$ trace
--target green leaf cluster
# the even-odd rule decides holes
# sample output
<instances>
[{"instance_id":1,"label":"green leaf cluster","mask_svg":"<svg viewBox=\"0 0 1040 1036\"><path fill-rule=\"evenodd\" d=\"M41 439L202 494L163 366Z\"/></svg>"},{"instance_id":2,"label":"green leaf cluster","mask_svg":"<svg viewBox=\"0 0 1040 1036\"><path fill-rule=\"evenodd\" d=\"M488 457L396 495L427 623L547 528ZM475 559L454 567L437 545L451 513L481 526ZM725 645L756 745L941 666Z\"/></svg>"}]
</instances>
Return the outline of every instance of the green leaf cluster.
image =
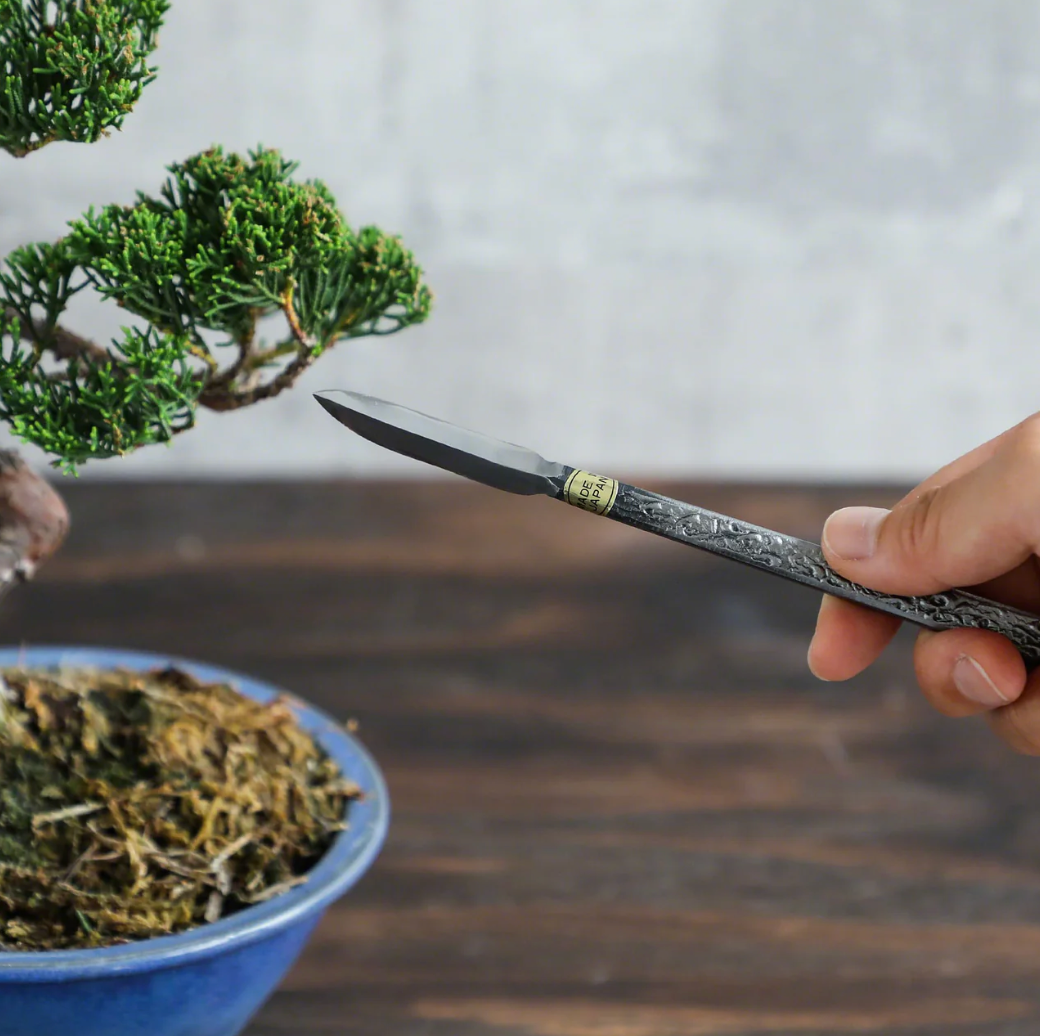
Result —
<instances>
[{"instance_id":1,"label":"green leaf cluster","mask_svg":"<svg viewBox=\"0 0 1040 1036\"><path fill-rule=\"evenodd\" d=\"M0 63L3 69L3 89L0 95L0 147L19 157L54 141L94 142L111 130L119 128L157 71L147 62L157 45L157 36L170 0L0 0Z\"/></svg>"},{"instance_id":2,"label":"green leaf cluster","mask_svg":"<svg viewBox=\"0 0 1040 1036\"><path fill-rule=\"evenodd\" d=\"M63 371L49 375L40 370L38 351L17 341L17 318L9 329L13 345L0 367L0 413L20 440L33 443L57 458L57 465L70 474L87 459L117 455L144 445L169 441L174 434L192 427L201 384L187 361L187 352L183 340L150 329L125 328L122 339L112 344L109 362L68 360Z\"/></svg>"},{"instance_id":3,"label":"green leaf cluster","mask_svg":"<svg viewBox=\"0 0 1040 1036\"><path fill-rule=\"evenodd\" d=\"M431 299L410 253L395 239L372 227L355 233L346 223L327 187L319 181L293 182L294 165L276 151L260 149L245 158L215 148L170 167L171 175L156 198L139 194L135 206L108 206L73 223L66 246L102 295L165 330L190 333L198 328L225 333L236 343L252 335L257 319L291 305L299 329L318 350L345 336L396 330L426 317Z\"/></svg>"},{"instance_id":4,"label":"green leaf cluster","mask_svg":"<svg viewBox=\"0 0 1040 1036\"><path fill-rule=\"evenodd\" d=\"M432 299L419 266L400 240L374 227L350 228L324 183L293 181L295 166L273 150L261 148L245 157L214 148L168 168L170 176L155 197L139 193L135 203L89 210L59 242L22 247L9 254L0 275L0 412L18 436L51 452L66 471L91 458L111 456L168 439L192 425L197 405L228 411L275 395L287 387L323 352L343 338L392 333L427 319ZM147 323L146 329L126 328L121 339L102 349L67 332L58 322L72 295L89 288ZM279 311L284 316L284 334L270 344L257 337L258 321Z\"/></svg>"}]
</instances>

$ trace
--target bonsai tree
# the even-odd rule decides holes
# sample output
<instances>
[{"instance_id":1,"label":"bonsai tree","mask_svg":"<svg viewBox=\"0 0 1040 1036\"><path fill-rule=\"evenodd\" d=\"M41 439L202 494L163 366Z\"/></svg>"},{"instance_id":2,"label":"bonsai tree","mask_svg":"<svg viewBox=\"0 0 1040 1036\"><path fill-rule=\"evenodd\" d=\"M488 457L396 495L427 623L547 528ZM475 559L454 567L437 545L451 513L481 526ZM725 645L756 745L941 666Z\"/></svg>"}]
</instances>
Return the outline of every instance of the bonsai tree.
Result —
<instances>
[{"instance_id":1,"label":"bonsai tree","mask_svg":"<svg viewBox=\"0 0 1040 1036\"><path fill-rule=\"evenodd\" d=\"M432 299L419 266L400 240L375 227L351 228L323 182L294 180L295 164L263 147L242 157L215 147L168 167L168 178L152 193L139 192L133 202L107 204L72 220L62 239L16 247L0 267L0 416L18 439L44 449L63 472L74 473L80 465L170 440L193 426L199 407L228 412L275 396L293 384L323 353L345 338L391 334L427 319ZM157 72L150 62L170 0L0 0L0 54L5 76L0 101L0 147L18 159L56 143L91 143L119 128ZM25 578L61 543L69 521L59 495L13 453L0 453L0 591ZM61 323L72 296L91 291L135 317L112 342L94 342ZM279 314L282 332L269 342L257 332L263 318Z\"/></svg>"},{"instance_id":2,"label":"bonsai tree","mask_svg":"<svg viewBox=\"0 0 1040 1036\"><path fill-rule=\"evenodd\" d=\"M0 416L18 439L43 449L62 472L162 442L193 428L199 408L228 412L274 397L292 385L322 354L346 338L392 334L427 318L432 300L420 269L400 240L375 227L351 228L324 183L294 180L295 166L264 147L242 156L214 148L171 165L154 191L92 209L71 221L60 240L16 246L0 265ZM342 826L344 804L358 793L295 722L285 702L269 706L243 700L232 688L204 684L170 669L152 674L101 673L78 680L69 675L0 671L0 949L89 946L180 930L274 895L296 884ZM151 60L169 0L0 0L0 148L21 161L43 147L90 143L119 128L155 75ZM0 593L31 574L60 544L69 525L58 491L12 451L0 451ZM109 342L92 341L62 321L69 302L81 292L90 292L129 315L120 335Z\"/></svg>"}]
</instances>

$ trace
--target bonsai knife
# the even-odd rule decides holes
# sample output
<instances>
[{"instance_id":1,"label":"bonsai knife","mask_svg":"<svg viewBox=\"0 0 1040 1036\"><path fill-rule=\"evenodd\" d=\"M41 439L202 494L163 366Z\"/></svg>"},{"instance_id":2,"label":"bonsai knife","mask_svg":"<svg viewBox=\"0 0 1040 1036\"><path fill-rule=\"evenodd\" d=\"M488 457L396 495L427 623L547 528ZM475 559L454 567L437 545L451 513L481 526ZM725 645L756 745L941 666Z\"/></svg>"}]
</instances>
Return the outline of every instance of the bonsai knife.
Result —
<instances>
[{"instance_id":1,"label":"bonsai knife","mask_svg":"<svg viewBox=\"0 0 1040 1036\"><path fill-rule=\"evenodd\" d=\"M337 421L379 446L492 487L521 495L544 495L644 531L733 560L933 630L969 627L996 631L1014 642L1030 670L1040 664L1040 617L958 589L928 596L902 596L880 593L843 578L826 563L820 545L760 527L594 473L544 459L535 452L470 431L404 407L351 391L320 392L314 397Z\"/></svg>"}]
</instances>

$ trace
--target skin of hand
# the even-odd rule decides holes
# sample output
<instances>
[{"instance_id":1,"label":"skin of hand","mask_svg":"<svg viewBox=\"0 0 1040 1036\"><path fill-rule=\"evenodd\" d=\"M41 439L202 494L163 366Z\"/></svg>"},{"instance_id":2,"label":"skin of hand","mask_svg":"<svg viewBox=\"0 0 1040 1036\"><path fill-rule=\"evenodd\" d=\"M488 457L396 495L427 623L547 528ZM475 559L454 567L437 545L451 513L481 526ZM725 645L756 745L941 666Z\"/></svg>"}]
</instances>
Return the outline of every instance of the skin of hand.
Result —
<instances>
[{"instance_id":1,"label":"skin of hand","mask_svg":"<svg viewBox=\"0 0 1040 1036\"><path fill-rule=\"evenodd\" d=\"M1040 613L1040 415L1035 415L931 475L890 510L852 506L833 513L824 526L822 545L827 560L841 575L878 591L906 595L929 594L960 587L1031 612ZM999 736L1021 753L1040 756L1040 668L1028 675L1020 655L1009 640L991 631L966 629L920 632L914 650L915 675L926 697L941 713L953 717L985 714ZM900 626L899 619L833 597L824 597L808 658L810 670L821 680L845 680L864 670L880 655Z\"/></svg>"}]
</instances>

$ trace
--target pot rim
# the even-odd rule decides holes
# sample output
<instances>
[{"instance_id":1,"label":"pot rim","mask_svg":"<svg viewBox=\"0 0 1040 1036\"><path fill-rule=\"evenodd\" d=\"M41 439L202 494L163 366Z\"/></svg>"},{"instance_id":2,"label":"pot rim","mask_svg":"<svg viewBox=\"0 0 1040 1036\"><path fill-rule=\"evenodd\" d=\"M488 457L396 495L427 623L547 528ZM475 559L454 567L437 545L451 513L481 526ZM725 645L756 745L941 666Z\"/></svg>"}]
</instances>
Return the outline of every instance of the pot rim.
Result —
<instances>
[{"instance_id":1,"label":"pot rim","mask_svg":"<svg viewBox=\"0 0 1040 1036\"><path fill-rule=\"evenodd\" d=\"M184 964L241 948L320 913L359 880L377 856L387 835L390 813L388 789L378 765L361 743L325 712L274 685L225 668L155 653L87 646L46 645L22 648L0 648L0 667L24 666L44 668L60 665L99 668L149 669L173 665L205 681L230 683L253 700L268 701L282 695L291 702L303 726L362 789L363 797L350 803L348 829L338 835L327 852L308 874L306 882L261 904L250 906L231 916L178 934L157 936L134 943L90 949L39 951L0 951L0 983L64 981L147 971Z\"/></svg>"}]
</instances>

